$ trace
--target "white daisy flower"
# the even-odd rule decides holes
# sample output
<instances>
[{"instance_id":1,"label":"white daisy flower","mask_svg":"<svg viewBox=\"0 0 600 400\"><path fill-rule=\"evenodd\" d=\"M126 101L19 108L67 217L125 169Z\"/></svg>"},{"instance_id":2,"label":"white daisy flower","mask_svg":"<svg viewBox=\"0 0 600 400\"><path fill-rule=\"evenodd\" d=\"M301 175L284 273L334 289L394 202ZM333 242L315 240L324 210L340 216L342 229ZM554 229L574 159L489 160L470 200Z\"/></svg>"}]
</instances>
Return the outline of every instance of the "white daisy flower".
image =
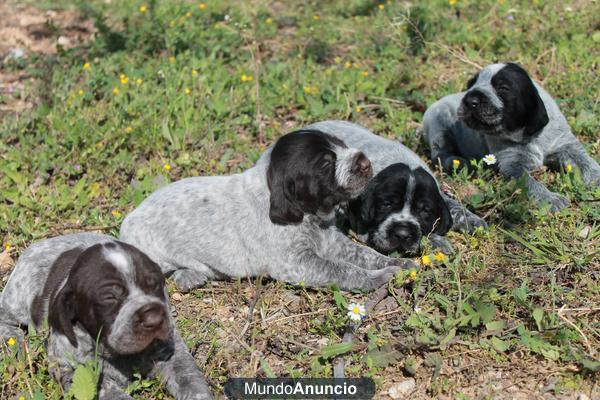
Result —
<instances>
[{"instance_id":1,"label":"white daisy flower","mask_svg":"<svg viewBox=\"0 0 600 400\"><path fill-rule=\"evenodd\" d=\"M483 156L483 161L488 165L492 165L496 163L497 160L495 155L491 154L487 154L484 158Z\"/></svg>"},{"instance_id":2,"label":"white daisy flower","mask_svg":"<svg viewBox=\"0 0 600 400\"><path fill-rule=\"evenodd\" d=\"M355 322L360 322L365 315L366 317L366 310L364 305L356 303L352 303L348 305L348 311L347 315L349 319Z\"/></svg>"}]
</instances>

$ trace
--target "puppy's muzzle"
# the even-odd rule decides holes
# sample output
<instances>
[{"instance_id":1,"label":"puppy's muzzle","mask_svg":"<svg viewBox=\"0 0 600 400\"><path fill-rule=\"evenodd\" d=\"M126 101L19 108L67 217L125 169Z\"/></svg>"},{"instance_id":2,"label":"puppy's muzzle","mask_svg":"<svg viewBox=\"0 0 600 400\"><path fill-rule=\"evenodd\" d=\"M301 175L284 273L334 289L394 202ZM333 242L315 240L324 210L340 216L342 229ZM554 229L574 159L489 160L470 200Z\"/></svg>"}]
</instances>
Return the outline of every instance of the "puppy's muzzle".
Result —
<instances>
[{"instance_id":1,"label":"puppy's muzzle","mask_svg":"<svg viewBox=\"0 0 600 400\"><path fill-rule=\"evenodd\" d=\"M419 227L412 223L400 222L392 225L388 231L388 235L390 238L392 243L395 243L395 249L400 249L406 252L411 253L418 252L420 245L421 233Z\"/></svg>"},{"instance_id":2,"label":"puppy's muzzle","mask_svg":"<svg viewBox=\"0 0 600 400\"><path fill-rule=\"evenodd\" d=\"M167 320L167 312L163 304L157 302L153 303L149 303L139 308L134 315L135 330L144 335L153 336L158 339L165 340L169 338L169 330Z\"/></svg>"}]
</instances>

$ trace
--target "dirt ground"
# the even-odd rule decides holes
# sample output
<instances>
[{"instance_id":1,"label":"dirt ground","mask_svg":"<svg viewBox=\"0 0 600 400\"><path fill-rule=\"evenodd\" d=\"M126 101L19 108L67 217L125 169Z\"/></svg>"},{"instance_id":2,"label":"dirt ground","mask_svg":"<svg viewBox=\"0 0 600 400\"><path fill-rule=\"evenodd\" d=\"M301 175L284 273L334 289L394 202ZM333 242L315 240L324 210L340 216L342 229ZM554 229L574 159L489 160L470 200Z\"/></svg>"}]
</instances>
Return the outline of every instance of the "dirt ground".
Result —
<instances>
[{"instance_id":1,"label":"dirt ground","mask_svg":"<svg viewBox=\"0 0 600 400\"><path fill-rule=\"evenodd\" d=\"M31 108L39 102L34 95L32 89L36 84L38 79L33 77L27 66L32 59L37 56L55 56L60 48L68 49L78 46L92 38L94 30L92 21L84 18L79 11L71 10L41 10L30 5L7 0L1 0L0 5L0 116L18 113Z\"/></svg>"}]
</instances>

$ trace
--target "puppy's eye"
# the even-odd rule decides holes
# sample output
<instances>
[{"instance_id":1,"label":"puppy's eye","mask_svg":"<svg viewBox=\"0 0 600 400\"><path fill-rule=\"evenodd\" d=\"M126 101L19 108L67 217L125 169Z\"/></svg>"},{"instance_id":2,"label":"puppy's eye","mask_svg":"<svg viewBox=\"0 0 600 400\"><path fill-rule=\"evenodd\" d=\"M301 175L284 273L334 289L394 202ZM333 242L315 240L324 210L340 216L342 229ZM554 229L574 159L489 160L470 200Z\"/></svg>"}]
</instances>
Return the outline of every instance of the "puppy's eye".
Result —
<instances>
[{"instance_id":1,"label":"puppy's eye","mask_svg":"<svg viewBox=\"0 0 600 400\"><path fill-rule=\"evenodd\" d=\"M502 92L506 92L510 91L510 87L508 85L504 84L503 84L499 86L497 90L501 91Z\"/></svg>"},{"instance_id":2,"label":"puppy's eye","mask_svg":"<svg viewBox=\"0 0 600 400\"><path fill-rule=\"evenodd\" d=\"M429 213L433 210L432 209L429 205L425 204L421 204L423 205L418 206L418 211L422 213Z\"/></svg>"},{"instance_id":3,"label":"puppy's eye","mask_svg":"<svg viewBox=\"0 0 600 400\"><path fill-rule=\"evenodd\" d=\"M386 209L386 210L391 208L392 207L392 203L388 201L385 201L380 204L380 205L382 209Z\"/></svg>"}]
</instances>

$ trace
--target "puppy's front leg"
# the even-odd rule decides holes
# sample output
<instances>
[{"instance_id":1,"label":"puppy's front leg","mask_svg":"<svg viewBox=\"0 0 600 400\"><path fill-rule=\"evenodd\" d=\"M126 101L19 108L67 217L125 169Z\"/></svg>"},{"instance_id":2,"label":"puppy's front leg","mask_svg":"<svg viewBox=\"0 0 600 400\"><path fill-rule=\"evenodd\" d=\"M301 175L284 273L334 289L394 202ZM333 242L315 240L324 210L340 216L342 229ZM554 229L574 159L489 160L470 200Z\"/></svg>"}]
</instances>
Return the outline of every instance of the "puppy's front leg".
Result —
<instances>
[{"instance_id":1,"label":"puppy's front leg","mask_svg":"<svg viewBox=\"0 0 600 400\"><path fill-rule=\"evenodd\" d=\"M550 211L557 211L569 205L569 200L565 197L556 193L551 192L547 187L533 178L528 171L534 168L529 168L526 161L527 155L518 156L520 155L510 154L505 160L498 155L499 165L499 170L502 175L508 178L520 179L521 177L525 177L525 184L528 191L528 196L535 202L539 204L544 203L550 204Z\"/></svg>"},{"instance_id":2,"label":"puppy's front leg","mask_svg":"<svg viewBox=\"0 0 600 400\"><path fill-rule=\"evenodd\" d=\"M323 253L333 260L341 260L364 269L371 270L383 269L392 266L398 266L403 267L413 262L408 259L400 259L388 257L365 245L353 241L349 239L343 234L336 229L332 228L327 243L327 247L323 249Z\"/></svg>"},{"instance_id":3,"label":"puppy's front leg","mask_svg":"<svg viewBox=\"0 0 600 400\"><path fill-rule=\"evenodd\" d=\"M320 256L313 249L305 248L290 255L289 262L271 269L269 273L272 278L298 284L302 284L312 287L322 287L336 284L340 289L347 290L361 289L366 290L373 290L388 282L398 270L416 266L410 261L401 266L391 266L376 270L367 270L343 261L333 261Z\"/></svg>"},{"instance_id":4,"label":"puppy's front leg","mask_svg":"<svg viewBox=\"0 0 600 400\"><path fill-rule=\"evenodd\" d=\"M189 352L179 333L175 331L173 340L175 348L172 356L167 361L160 361L155 364L154 375L158 375L169 391L177 400L205 400L212 399L207 383L196 365L195 360Z\"/></svg>"},{"instance_id":5,"label":"puppy's front leg","mask_svg":"<svg viewBox=\"0 0 600 400\"><path fill-rule=\"evenodd\" d=\"M453 220L453 224L452 229L456 231L465 231L471 233L478 227L482 227L486 231L488 228L487 222L466 208L456 200L442 193L442 196L447 205Z\"/></svg>"},{"instance_id":6,"label":"puppy's front leg","mask_svg":"<svg viewBox=\"0 0 600 400\"><path fill-rule=\"evenodd\" d=\"M131 400L134 398L126 393L120 385L111 379L106 376L102 381L98 395L99 400Z\"/></svg>"}]
</instances>

